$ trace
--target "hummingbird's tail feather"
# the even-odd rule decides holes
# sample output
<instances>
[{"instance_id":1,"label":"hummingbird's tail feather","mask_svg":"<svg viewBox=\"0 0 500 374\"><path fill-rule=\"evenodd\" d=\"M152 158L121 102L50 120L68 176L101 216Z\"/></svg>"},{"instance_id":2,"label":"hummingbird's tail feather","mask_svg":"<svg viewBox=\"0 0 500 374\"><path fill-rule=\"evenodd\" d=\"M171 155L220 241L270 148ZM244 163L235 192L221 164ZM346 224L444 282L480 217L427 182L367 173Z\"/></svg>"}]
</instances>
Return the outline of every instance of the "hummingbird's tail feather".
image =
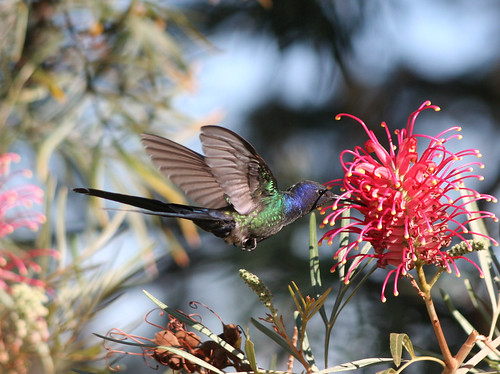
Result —
<instances>
[{"instance_id":1,"label":"hummingbird's tail feather","mask_svg":"<svg viewBox=\"0 0 500 374\"><path fill-rule=\"evenodd\" d=\"M114 193L96 189L86 188L74 188L73 192L84 194L118 202L146 210L148 211L137 211L137 212L166 217L181 218L199 221L212 221L231 220L231 217L218 210L178 204L166 203L158 200L129 195Z\"/></svg>"}]
</instances>

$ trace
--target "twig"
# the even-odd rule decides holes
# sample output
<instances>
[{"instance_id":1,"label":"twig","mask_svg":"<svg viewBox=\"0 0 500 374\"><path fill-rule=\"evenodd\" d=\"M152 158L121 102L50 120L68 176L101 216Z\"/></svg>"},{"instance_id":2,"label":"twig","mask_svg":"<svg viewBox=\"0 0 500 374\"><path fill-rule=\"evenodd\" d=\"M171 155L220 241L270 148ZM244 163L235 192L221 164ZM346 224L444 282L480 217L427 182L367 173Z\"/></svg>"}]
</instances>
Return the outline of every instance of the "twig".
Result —
<instances>
[{"instance_id":1,"label":"twig","mask_svg":"<svg viewBox=\"0 0 500 374\"><path fill-rule=\"evenodd\" d=\"M288 363L287 372L291 374L293 371L294 357L293 355L289 355ZM293 345L296 346L298 339L298 330L297 326L294 326L294 331L292 339Z\"/></svg>"}]
</instances>

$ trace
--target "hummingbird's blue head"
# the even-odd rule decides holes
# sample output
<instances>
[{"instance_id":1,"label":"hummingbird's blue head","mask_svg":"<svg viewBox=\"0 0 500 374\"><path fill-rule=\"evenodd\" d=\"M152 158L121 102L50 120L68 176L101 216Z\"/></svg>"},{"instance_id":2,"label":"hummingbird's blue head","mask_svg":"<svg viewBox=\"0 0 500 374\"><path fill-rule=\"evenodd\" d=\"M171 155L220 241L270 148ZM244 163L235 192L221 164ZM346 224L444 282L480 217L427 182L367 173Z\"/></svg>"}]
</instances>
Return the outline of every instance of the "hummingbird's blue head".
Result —
<instances>
[{"instance_id":1,"label":"hummingbird's blue head","mask_svg":"<svg viewBox=\"0 0 500 374\"><path fill-rule=\"evenodd\" d=\"M312 181L308 181L306 180L293 185L288 191L293 197L296 202L300 203L302 212L309 212L317 208L325 205L339 198L339 196L330 191L322 184Z\"/></svg>"}]
</instances>

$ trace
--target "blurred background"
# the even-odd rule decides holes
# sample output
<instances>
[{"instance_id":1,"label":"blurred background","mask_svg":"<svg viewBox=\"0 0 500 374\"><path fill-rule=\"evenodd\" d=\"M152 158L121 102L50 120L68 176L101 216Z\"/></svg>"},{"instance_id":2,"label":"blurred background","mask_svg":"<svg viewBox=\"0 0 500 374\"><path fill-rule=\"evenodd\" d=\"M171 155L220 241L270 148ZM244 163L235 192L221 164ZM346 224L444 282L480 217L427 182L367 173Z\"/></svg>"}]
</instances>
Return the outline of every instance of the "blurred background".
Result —
<instances>
[{"instance_id":1,"label":"blurred background","mask_svg":"<svg viewBox=\"0 0 500 374\"><path fill-rule=\"evenodd\" d=\"M273 171L282 189L304 178L325 182L341 177L340 151L364 144L367 138L360 125L346 118L335 122L334 115L343 112L358 116L387 144L381 121L386 121L392 131L405 126L409 115L428 99L443 109L439 112L427 111L420 115L414 131L434 136L453 126L461 126L463 139L450 142L451 149L479 148L482 155L484 181L469 187L498 196L500 183L498 138L500 130L500 3L494 0L350 1L321 0L145 1L4 1L0 3L0 152L20 152L24 167L31 168L48 197L49 235L54 247L65 245L79 262L79 270L92 290L80 297L99 297L98 310L74 340L84 345L98 342L90 333L105 334L112 326L148 337L142 318L154 305L140 292L143 287L170 306L189 312L188 301L201 301L216 311L225 322L248 326L250 317L264 317L265 311L253 293L238 279L237 270L243 267L259 275L276 295L276 306L289 319L294 306L286 287L293 279L305 293L309 290L307 217L260 244L253 253L242 252L184 222L157 219L103 209L120 207L73 194L70 188L86 186L186 203L182 194L155 170L139 143L139 133L147 132L165 136L199 151L198 127L214 123L234 130L251 142ZM367 357L389 356L389 332L406 332L414 343L428 350L438 350L423 304L405 279L399 283L400 295L380 303L380 290L387 271L379 269L344 311L332 335L329 365ZM440 279L464 315L473 312L462 280L450 274ZM442 302L437 304L452 352L456 352L467 336L453 321ZM275 352L282 370L286 358L269 340L254 330L259 363L266 366ZM324 286L337 287L338 277L329 273L337 243L320 247ZM309 335L321 362L323 327L318 318ZM120 361L124 372L147 372L140 357ZM221 332L220 322L208 312L196 311L215 332ZM463 260L463 277L478 283L477 271ZM98 291L106 275L113 288ZM499 214L499 207L491 203L480 207ZM498 240L498 225L490 225L490 234ZM424 365L412 372L427 372ZM128 277L119 271L126 266Z\"/></svg>"}]
</instances>

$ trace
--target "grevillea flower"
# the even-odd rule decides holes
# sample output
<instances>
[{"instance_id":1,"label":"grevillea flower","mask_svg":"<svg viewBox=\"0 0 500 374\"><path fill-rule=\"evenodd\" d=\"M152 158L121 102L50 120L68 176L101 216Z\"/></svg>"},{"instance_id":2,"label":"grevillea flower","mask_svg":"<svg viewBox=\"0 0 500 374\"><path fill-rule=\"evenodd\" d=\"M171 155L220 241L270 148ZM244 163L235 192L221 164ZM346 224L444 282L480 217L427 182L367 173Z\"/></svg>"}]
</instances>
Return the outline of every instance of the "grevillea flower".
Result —
<instances>
[{"instance_id":1,"label":"grevillea flower","mask_svg":"<svg viewBox=\"0 0 500 374\"><path fill-rule=\"evenodd\" d=\"M28 285L45 288L45 282L32 276L33 273L40 273L41 269L40 265L36 263L33 259L42 256L50 256L54 258L59 258L59 252L53 249L36 249L25 251L22 255L17 255L11 251L0 249L0 289L10 290L10 285L18 283L24 283Z\"/></svg>"},{"instance_id":2,"label":"grevillea flower","mask_svg":"<svg viewBox=\"0 0 500 374\"><path fill-rule=\"evenodd\" d=\"M320 241L327 240L330 245L334 237L343 230L356 235L355 240L339 249L334 256L340 264L355 258L357 264L366 258L376 258L379 267L384 268L388 265L396 266L388 274L382 287L382 301L385 301L384 291L392 274L395 278L394 295L398 295L397 282L400 277L407 275L417 262L443 267L449 272L454 268L456 275L460 274L454 260L461 258L474 263L465 257L447 253L446 249L455 237L465 241L464 234L486 235L468 230L466 225L472 221L483 218L497 219L492 213L485 211L471 211L471 203L478 200L497 201L493 196L482 194L465 186L464 181L470 178L482 180L481 176L472 174L474 166L485 167L477 161L462 163L464 157L482 157L477 149L468 149L454 153L444 146L451 139L461 139L460 127L452 127L435 136L431 136L414 133L415 120L420 112L427 109L441 110L427 101L410 115L406 128L396 131L397 145L393 142L387 125L383 123L389 142L389 149L384 148L371 130L358 118L349 114L338 114L337 120L344 116L352 118L362 125L369 138L364 147L357 147L353 150L346 150L341 153L341 161L345 174L343 179L330 181L327 186L342 185L343 196L356 201L348 207L335 204L322 210L323 215L330 207L334 210L324 218L323 225L329 224L333 226L345 210L355 208L363 217L347 217L351 220L346 226L327 231ZM351 254L361 241L370 242L376 254ZM422 140L428 141L428 146L419 153L416 144ZM345 282L349 282L351 272L347 272ZM485 237L497 245L491 237ZM470 251L472 245L466 242Z\"/></svg>"},{"instance_id":3,"label":"grevillea flower","mask_svg":"<svg viewBox=\"0 0 500 374\"><path fill-rule=\"evenodd\" d=\"M14 153L5 153L0 156L0 239L11 233L21 227L26 227L32 230L37 230L40 224L45 221L45 217L42 213L30 210L18 208L30 208L35 203L40 205L43 201L43 191L37 186L30 184L11 185L12 180L17 176L31 177L31 172L27 170L10 171L10 166L12 162L19 162L20 156ZM39 256L47 255L57 258L58 252L52 249L36 249L22 252L22 254L17 254L10 250L0 249L0 288L8 290L10 284L20 283L25 283L32 286L37 286L44 287L44 282L29 276L29 272L36 273L41 271L40 266L32 260Z\"/></svg>"},{"instance_id":4,"label":"grevillea flower","mask_svg":"<svg viewBox=\"0 0 500 374\"><path fill-rule=\"evenodd\" d=\"M34 231L36 231L41 223L45 222L45 216L39 212L33 211L24 211L11 214L11 210L18 207L23 207L30 208L34 203L38 204L42 204L43 191L37 186L30 184L25 184L13 186L7 186L14 178L21 175L28 178L32 175L31 170L20 170L10 173L10 166L11 162L19 162L20 156L14 153L5 153L0 156L0 238L11 233L15 230L21 227L26 227Z\"/></svg>"}]
</instances>

